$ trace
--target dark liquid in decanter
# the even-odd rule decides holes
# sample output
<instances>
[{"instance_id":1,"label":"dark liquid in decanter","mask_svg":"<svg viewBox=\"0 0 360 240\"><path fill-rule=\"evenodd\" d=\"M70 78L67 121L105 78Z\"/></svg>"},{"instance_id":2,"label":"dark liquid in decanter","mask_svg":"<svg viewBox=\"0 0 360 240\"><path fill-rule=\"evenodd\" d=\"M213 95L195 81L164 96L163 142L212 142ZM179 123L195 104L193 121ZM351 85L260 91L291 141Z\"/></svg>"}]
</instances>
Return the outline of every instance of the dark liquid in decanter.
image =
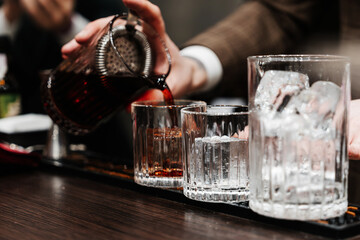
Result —
<instances>
[{"instance_id":1,"label":"dark liquid in decanter","mask_svg":"<svg viewBox=\"0 0 360 240\"><path fill-rule=\"evenodd\" d=\"M154 76L158 82L162 80L162 84L158 84L150 85L151 80L131 75L102 76L97 74L89 74L60 71L55 71L48 80L43 82L47 86L42 86L44 107L47 112L54 122L67 132L77 135L85 134L91 131L98 126L100 122L104 121L108 118L120 108L123 108L134 100L147 89L152 88L158 88L164 93L165 104L174 105L174 100L172 95L162 76Z\"/></svg>"}]
</instances>

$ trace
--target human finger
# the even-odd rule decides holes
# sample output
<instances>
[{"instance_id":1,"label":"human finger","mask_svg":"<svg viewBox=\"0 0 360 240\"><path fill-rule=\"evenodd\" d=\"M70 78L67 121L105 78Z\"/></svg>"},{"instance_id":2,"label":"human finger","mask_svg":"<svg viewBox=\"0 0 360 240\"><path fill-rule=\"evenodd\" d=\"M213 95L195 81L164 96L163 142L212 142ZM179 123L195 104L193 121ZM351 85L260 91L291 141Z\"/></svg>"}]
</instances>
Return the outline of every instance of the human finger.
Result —
<instances>
[{"instance_id":1,"label":"human finger","mask_svg":"<svg viewBox=\"0 0 360 240\"><path fill-rule=\"evenodd\" d=\"M62 8L57 5L53 0L37 0L37 4L39 9L43 14L44 21L40 24L50 30L58 30L62 28L63 22L69 23L70 16L65 17L62 12Z\"/></svg>"},{"instance_id":2,"label":"human finger","mask_svg":"<svg viewBox=\"0 0 360 240\"><path fill-rule=\"evenodd\" d=\"M349 111L350 112L349 117L349 136L348 141L349 139L348 151L348 155L350 159L355 159L360 160L360 108L360 99L356 99L358 100L353 100L350 102L350 106Z\"/></svg>"},{"instance_id":3,"label":"human finger","mask_svg":"<svg viewBox=\"0 0 360 240\"><path fill-rule=\"evenodd\" d=\"M89 23L84 29L75 36L75 40L80 44L86 44L91 41L96 34L106 26L113 17L114 16L109 16L111 17L101 18Z\"/></svg>"},{"instance_id":4,"label":"human finger","mask_svg":"<svg viewBox=\"0 0 360 240\"><path fill-rule=\"evenodd\" d=\"M358 142L354 143L351 143L349 146L348 153L349 159L354 160L360 160L360 143L356 143Z\"/></svg>"},{"instance_id":5,"label":"human finger","mask_svg":"<svg viewBox=\"0 0 360 240\"><path fill-rule=\"evenodd\" d=\"M148 1L144 0L123 0L123 3L129 8L136 12L140 17L144 21L149 24L157 31L160 36L164 37L165 31L165 24L163 20L160 8L157 6Z\"/></svg>"},{"instance_id":6,"label":"human finger","mask_svg":"<svg viewBox=\"0 0 360 240\"><path fill-rule=\"evenodd\" d=\"M45 9L40 6L38 1L36 0L21 0L20 2L23 8L35 21L38 24L42 27L47 28L49 28L48 14L46 13Z\"/></svg>"},{"instance_id":7,"label":"human finger","mask_svg":"<svg viewBox=\"0 0 360 240\"><path fill-rule=\"evenodd\" d=\"M19 19L23 11L23 10L19 2L18 1L8 0L4 0L2 6L1 4L1 9L3 10L5 18L10 22L17 21L15 20Z\"/></svg>"},{"instance_id":8,"label":"human finger","mask_svg":"<svg viewBox=\"0 0 360 240\"><path fill-rule=\"evenodd\" d=\"M69 26L74 7L74 0L37 0L38 6L42 9L48 20L48 23L50 30L61 30L65 29Z\"/></svg>"},{"instance_id":9,"label":"human finger","mask_svg":"<svg viewBox=\"0 0 360 240\"><path fill-rule=\"evenodd\" d=\"M65 60L67 58L78 49L82 46L74 39L72 39L72 40L63 46L61 50L62 56Z\"/></svg>"}]
</instances>

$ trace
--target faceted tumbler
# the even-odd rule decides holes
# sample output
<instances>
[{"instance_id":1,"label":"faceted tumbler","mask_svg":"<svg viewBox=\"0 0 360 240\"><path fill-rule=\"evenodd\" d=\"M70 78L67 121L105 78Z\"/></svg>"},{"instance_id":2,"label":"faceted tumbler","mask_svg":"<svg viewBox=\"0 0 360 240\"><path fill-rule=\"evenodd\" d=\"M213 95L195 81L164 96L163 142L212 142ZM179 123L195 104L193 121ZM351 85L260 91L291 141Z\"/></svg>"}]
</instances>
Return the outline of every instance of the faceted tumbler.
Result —
<instances>
[{"instance_id":1,"label":"faceted tumbler","mask_svg":"<svg viewBox=\"0 0 360 240\"><path fill-rule=\"evenodd\" d=\"M183 189L184 195L191 199L209 202L240 202L248 200L249 188L248 138L248 111L247 106L207 106L206 111L199 111L199 109L188 107L181 110L182 121L184 177Z\"/></svg>"},{"instance_id":2,"label":"faceted tumbler","mask_svg":"<svg viewBox=\"0 0 360 240\"><path fill-rule=\"evenodd\" d=\"M348 166L347 147L348 125L348 107L350 99L350 65L347 57L322 55L274 55L272 56L254 56L248 58L249 108L250 112L249 123L250 133L249 137L250 187L250 208L260 214L276 218L306 220L331 218L343 214L347 208L347 192Z\"/></svg>"}]
</instances>

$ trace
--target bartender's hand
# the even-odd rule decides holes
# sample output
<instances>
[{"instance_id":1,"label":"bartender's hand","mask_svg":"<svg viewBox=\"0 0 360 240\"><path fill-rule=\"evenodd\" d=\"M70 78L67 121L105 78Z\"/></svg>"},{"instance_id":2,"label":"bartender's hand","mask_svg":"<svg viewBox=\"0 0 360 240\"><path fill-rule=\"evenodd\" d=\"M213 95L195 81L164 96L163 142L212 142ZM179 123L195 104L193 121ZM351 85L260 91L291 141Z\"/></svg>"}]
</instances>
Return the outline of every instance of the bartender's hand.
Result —
<instances>
[{"instance_id":1,"label":"bartender's hand","mask_svg":"<svg viewBox=\"0 0 360 240\"><path fill-rule=\"evenodd\" d=\"M172 62L171 71L166 81L175 98L178 98L186 94L188 94L196 90L205 84L207 76L205 70L194 60L180 56L179 49L169 37L166 32L165 28L165 24L162 17L160 9L155 5L148 1L144 0L123 0L124 4L129 8L135 11L140 17L142 19L153 27L164 41L168 48L170 53ZM103 28L110 20L112 17L102 18L88 24L88 26L71 41L67 44L63 46L62 51L63 57L66 58L74 52L81 45L85 45L89 42L96 32ZM162 99L163 97L161 92L157 90L150 90L137 100L154 99ZM168 64L164 61L157 61L155 68L158 69L167 69L167 66L159 66Z\"/></svg>"},{"instance_id":2,"label":"bartender's hand","mask_svg":"<svg viewBox=\"0 0 360 240\"><path fill-rule=\"evenodd\" d=\"M46 30L57 32L63 32L67 30L70 26L71 22L71 18L74 10L75 0L4 0L2 7L4 10L5 16L10 23L14 22L20 18L22 14L27 13L38 25L38 26Z\"/></svg>"},{"instance_id":3,"label":"bartender's hand","mask_svg":"<svg viewBox=\"0 0 360 240\"><path fill-rule=\"evenodd\" d=\"M24 10L30 15L39 26L46 30L62 32L66 31L70 26L75 3L75 0L18 0Z\"/></svg>"},{"instance_id":4,"label":"bartender's hand","mask_svg":"<svg viewBox=\"0 0 360 240\"><path fill-rule=\"evenodd\" d=\"M360 99L357 100L355 100L351 101L350 106L350 111L349 109L350 114L349 119L349 144L348 149L349 155L349 159L360 160Z\"/></svg>"},{"instance_id":5,"label":"bartender's hand","mask_svg":"<svg viewBox=\"0 0 360 240\"><path fill-rule=\"evenodd\" d=\"M22 9L18 0L4 0L2 5L1 8L3 9L5 16L5 17L9 23L12 23L18 20L22 13Z\"/></svg>"}]
</instances>

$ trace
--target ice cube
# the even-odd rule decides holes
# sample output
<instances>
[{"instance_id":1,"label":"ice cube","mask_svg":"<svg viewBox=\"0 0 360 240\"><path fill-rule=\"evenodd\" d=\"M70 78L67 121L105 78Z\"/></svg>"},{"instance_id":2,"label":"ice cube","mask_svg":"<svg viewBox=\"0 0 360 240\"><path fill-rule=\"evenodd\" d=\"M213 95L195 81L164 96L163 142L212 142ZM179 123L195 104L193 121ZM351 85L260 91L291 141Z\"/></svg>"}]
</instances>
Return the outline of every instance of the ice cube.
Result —
<instances>
[{"instance_id":1,"label":"ice cube","mask_svg":"<svg viewBox=\"0 0 360 240\"><path fill-rule=\"evenodd\" d=\"M320 115L324 116L324 118L328 117L332 117L334 114L341 97L341 89L339 86L332 82L326 81L317 81L311 86L311 90L312 89L318 93L319 97L319 103L320 101L318 112Z\"/></svg>"},{"instance_id":2,"label":"ice cube","mask_svg":"<svg viewBox=\"0 0 360 240\"><path fill-rule=\"evenodd\" d=\"M297 114L304 115L304 117L309 118L312 113L318 108L317 103L318 105L317 96L318 96L316 92L312 89L307 89L302 91L296 96L292 97L283 112L283 114Z\"/></svg>"},{"instance_id":3,"label":"ice cube","mask_svg":"<svg viewBox=\"0 0 360 240\"><path fill-rule=\"evenodd\" d=\"M340 87L335 84L331 82L325 81L317 81L308 89L301 91L298 95L291 98L284 111L284 113L298 113L310 122L312 126L317 127L320 125L327 128L332 121L339 102L341 97L341 91Z\"/></svg>"},{"instance_id":4,"label":"ice cube","mask_svg":"<svg viewBox=\"0 0 360 240\"><path fill-rule=\"evenodd\" d=\"M269 110L276 109L284 107L291 97L292 96L302 90L309 87L309 79L307 75L301 73L288 71L270 70L266 71L260 82L255 95L255 106L262 110Z\"/></svg>"}]
</instances>

